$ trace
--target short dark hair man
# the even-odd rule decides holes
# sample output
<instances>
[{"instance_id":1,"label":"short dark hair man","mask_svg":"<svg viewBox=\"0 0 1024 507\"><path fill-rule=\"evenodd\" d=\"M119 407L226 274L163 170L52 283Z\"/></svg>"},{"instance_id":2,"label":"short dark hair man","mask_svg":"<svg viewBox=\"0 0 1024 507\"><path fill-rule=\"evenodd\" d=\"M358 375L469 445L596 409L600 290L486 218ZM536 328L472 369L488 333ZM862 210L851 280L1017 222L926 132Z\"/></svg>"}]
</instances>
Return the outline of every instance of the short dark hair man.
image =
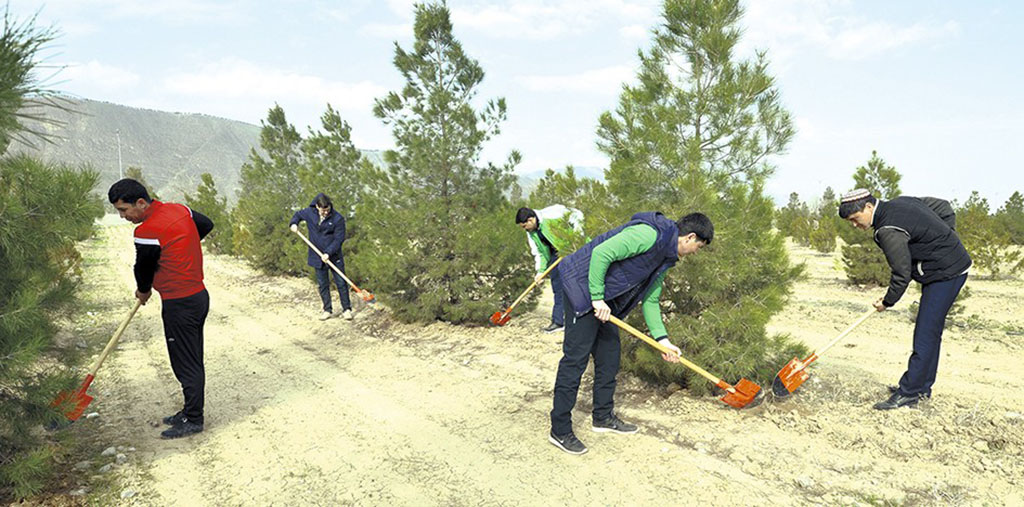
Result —
<instances>
[{"instance_id":1,"label":"short dark hair man","mask_svg":"<svg viewBox=\"0 0 1024 507\"><path fill-rule=\"evenodd\" d=\"M929 397L936 377L942 333L948 312L966 281L972 261L955 231L955 212L946 200L928 197L920 198L901 196L889 201L880 201L863 188L842 196L838 215L860 229L874 228L874 240L882 250L892 271L888 292L872 303L879 312L891 307L902 297L911 279L923 284L913 339L913 351L909 359L907 369L889 398L874 405L875 409L884 410L916 405L919 399Z\"/></svg>"},{"instance_id":2,"label":"short dark hair man","mask_svg":"<svg viewBox=\"0 0 1024 507\"><path fill-rule=\"evenodd\" d=\"M200 242L214 227L209 218L183 205L152 200L144 186L136 180L126 178L113 183L108 192L108 198L122 218L137 225L134 231L136 258L134 271L137 287L134 295L145 305L153 288L160 293L162 304L161 314L172 369L182 388L185 406L175 414L164 418L163 422L172 427L160 433L163 438L177 438L204 431L204 406L205 372L203 357L203 329L209 309L209 295L203 282L203 260Z\"/></svg>"},{"instance_id":3,"label":"short dark hair man","mask_svg":"<svg viewBox=\"0 0 1024 507\"><path fill-rule=\"evenodd\" d=\"M535 282L542 283L541 274L558 259L560 254L565 255L571 249L565 240L572 231L582 233L583 214L578 210L555 204L539 210L523 207L518 210L515 219L517 224L526 231L528 244L535 259ZM564 316L561 279L557 269L550 273L554 302L551 315L551 322L543 331L552 333L560 331L564 328Z\"/></svg>"},{"instance_id":4,"label":"short dark hair man","mask_svg":"<svg viewBox=\"0 0 1024 507\"><path fill-rule=\"evenodd\" d=\"M623 421L613 412L613 400L620 360L620 345L618 328L608 321L610 314L624 319L633 308L642 302L642 311L650 333L666 347L679 351L669 340L661 316L659 299L665 274L682 256L693 254L712 241L715 230L709 218L700 213L689 214L674 223L658 212L636 213L628 223L600 235L563 260L557 269L562 277L566 322L563 345L563 353L556 376L549 442L570 454L582 454L588 449L572 432L571 411L575 405L581 378L592 354L594 358L593 428L594 432L636 433L638 427ZM678 360L676 356L664 354L663 359L673 362Z\"/></svg>"},{"instance_id":5,"label":"short dark hair man","mask_svg":"<svg viewBox=\"0 0 1024 507\"><path fill-rule=\"evenodd\" d=\"M300 222L305 220L310 241L321 251L322 255L317 255L312 248L308 248L307 264L314 269L318 285L318 291L322 301L322 312L319 320L326 320L332 317L333 309L330 291L330 280L332 276L338 289L343 318L350 321L354 318L351 308L348 285L340 275L332 270L327 263L328 259L340 269L344 271L344 260L342 252L342 245L346 237L346 219L334 209L331 199L325 193L318 193L309 206L299 210L294 214L289 224L292 231L297 231Z\"/></svg>"}]
</instances>

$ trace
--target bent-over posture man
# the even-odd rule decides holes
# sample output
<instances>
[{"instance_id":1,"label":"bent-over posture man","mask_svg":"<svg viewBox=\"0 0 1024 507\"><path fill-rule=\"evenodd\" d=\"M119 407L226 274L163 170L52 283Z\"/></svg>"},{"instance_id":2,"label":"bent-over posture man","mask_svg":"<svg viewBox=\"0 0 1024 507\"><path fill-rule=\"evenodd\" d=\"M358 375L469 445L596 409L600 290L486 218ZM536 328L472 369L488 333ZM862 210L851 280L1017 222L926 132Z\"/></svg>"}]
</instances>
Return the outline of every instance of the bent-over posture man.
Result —
<instances>
[{"instance_id":1,"label":"bent-over posture man","mask_svg":"<svg viewBox=\"0 0 1024 507\"><path fill-rule=\"evenodd\" d=\"M526 231L528 244L535 259L535 280L539 285L543 281L540 277L547 268L557 261L559 255L567 253L570 247L566 240L571 230L582 233L583 216L580 211L557 204L539 210L523 207L518 210L516 216L516 224ZM552 290L554 298L550 324L542 330L552 333L562 331L564 327L564 316L561 277L556 269L550 273Z\"/></svg>"}]
</instances>

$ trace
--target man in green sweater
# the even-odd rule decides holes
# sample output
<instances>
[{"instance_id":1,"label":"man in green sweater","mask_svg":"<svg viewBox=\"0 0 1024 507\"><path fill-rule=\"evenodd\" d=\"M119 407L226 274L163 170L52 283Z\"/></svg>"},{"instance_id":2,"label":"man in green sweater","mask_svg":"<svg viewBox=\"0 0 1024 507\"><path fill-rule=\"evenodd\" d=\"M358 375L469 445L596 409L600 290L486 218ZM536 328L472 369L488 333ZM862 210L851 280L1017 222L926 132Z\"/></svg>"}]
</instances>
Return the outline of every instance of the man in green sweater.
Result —
<instances>
[{"instance_id":1,"label":"man in green sweater","mask_svg":"<svg viewBox=\"0 0 1024 507\"><path fill-rule=\"evenodd\" d=\"M629 222L597 237L566 258L557 268L562 278L566 320L562 356L556 376L549 442L569 454L582 454L588 449L572 432L571 411L575 405L581 378L587 366L590 356L594 356L593 432L636 433L638 426L622 421L613 411L613 399L620 360L620 345L618 327L608 322L610 315L623 319L640 303L650 334L668 349L680 351L669 339L661 317L659 300L666 271L682 257L695 253L713 240L714 228L709 218L701 213L692 213L674 222L657 212L636 213ZM677 355L663 354L663 360L677 362Z\"/></svg>"},{"instance_id":2,"label":"man in green sweater","mask_svg":"<svg viewBox=\"0 0 1024 507\"><path fill-rule=\"evenodd\" d=\"M542 273L558 259L560 254L568 253L571 247L567 241L573 232L582 233L583 216L580 211L557 204L538 210L524 207L517 210L516 223L526 231L528 244L535 259L536 281L540 286ZM557 270L553 270L551 276L554 299L550 324L542 330L546 332L560 332L564 326L564 313L562 301L562 284Z\"/></svg>"}]
</instances>

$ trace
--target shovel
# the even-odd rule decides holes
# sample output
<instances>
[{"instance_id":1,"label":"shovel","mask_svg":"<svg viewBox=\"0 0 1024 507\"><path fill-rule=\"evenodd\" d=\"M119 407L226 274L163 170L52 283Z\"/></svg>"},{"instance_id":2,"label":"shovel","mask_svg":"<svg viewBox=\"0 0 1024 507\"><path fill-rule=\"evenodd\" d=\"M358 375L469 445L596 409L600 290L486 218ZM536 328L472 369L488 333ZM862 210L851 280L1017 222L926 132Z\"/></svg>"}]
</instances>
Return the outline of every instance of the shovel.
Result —
<instances>
[{"instance_id":1,"label":"shovel","mask_svg":"<svg viewBox=\"0 0 1024 507\"><path fill-rule=\"evenodd\" d=\"M809 378L809 373L806 372L806 367L816 360L823 353L840 341L873 314L878 312L875 308L871 308L856 321L825 346L815 351L801 362L796 356L780 370L772 384L772 391L776 397L784 398L789 396Z\"/></svg>"},{"instance_id":2,"label":"shovel","mask_svg":"<svg viewBox=\"0 0 1024 507\"><path fill-rule=\"evenodd\" d=\"M64 412L67 419L71 421L77 421L93 399L86 392L102 363L116 345L123 332L134 315L141 305L141 300L136 299L136 303L128 315L119 326L106 346L96 361L90 372L86 377L81 386L76 391L66 391L59 393L55 400L51 403L51 407L69 407Z\"/></svg>"},{"instance_id":3,"label":"shovel","mask_svg":"<svg viewBox=\"0 0 1024 507\"><path fill-rule=\"evenodd\" d=\"M539 280L543 280L562 260L565 257L559 257L544 271L538 279L535 279L533 283L514 301L512 305L503 312L501 311L495 312L490 318L491 325L504 326L510 319L510 313L515 306L519 304L528 293L537 286Z\"/></svg>"},{"instance_id":4,"label":"shovel","mask_svg":"<svg viewBox=\"0 0 1024 507\"><path fill-rule=\"evenodd\" d=\"M677 357L680 363L704 377L726 392L720 400L735 408L755 407L762 402L764 397L761 387L757 384L744 378L740 380L733 386L711 374L702 368L684 358L676 352L666 347L613 315L609 317L609 321L663 353Z\"/></svg>"},{"instance_id":5,"label":"shovel","mask_svg":"<svg viewBox=\"0 0 1024 507\"><path fill-rule=\"evenodd\" d=\"M374 295L368 291L361 289L338 268L334 263L327 259L326 263L346 281L367 304L375 304L376 302ZM300 232L296 230L295 232L316 254L322 258L323 256L322 252L315 246Z\"/></svg>"}]
</instances>

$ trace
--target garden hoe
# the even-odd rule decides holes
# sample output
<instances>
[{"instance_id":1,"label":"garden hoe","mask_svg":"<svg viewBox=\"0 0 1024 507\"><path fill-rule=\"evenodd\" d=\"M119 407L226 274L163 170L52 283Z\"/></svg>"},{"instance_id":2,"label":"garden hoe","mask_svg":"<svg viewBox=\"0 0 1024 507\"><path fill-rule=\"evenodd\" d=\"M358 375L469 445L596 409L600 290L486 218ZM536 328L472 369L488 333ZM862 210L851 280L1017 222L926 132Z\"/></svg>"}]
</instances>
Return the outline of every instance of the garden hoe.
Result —
<instances>
[{"instance_id":1,"label":"garden hoe","mask_svg":"<svg viewBox=\"0 0 1024 507\"><path fill-rule=\"evenodd\" d=\"M503 312L499 311L495 312L490 318L491 324L498 326L504 326L510 319L510 313L515 306L520 303L523 298L533 289L537 286L539 280L543 280L561 261L564 257L559 257L541 274L540 278L536 279L518 298L514 301L512 305Z\"/></svg>"},{"instance_id":2,"label":"garden hoe","mask_svg":"<svg viewBox=\"0 0 1024 507\"><path fill-rule=\"evenodd\" d=\"M702 368L684 358L676 352L664 346L613 315L608 318L611 322L665 354L676 356L682 364L709 380L726 393L720 400L734 408L751 408L757 406L763 401L764 395L759 385L744 378L740 380L733 386L711 374Z\"/></svg>"},{"instance_id":3,"label":"garden hoe","mask_svg":"<svg viewBox=\"0 0 1024 507\"><path fill-rule=\"evenodd\" d=\"M86 392L102 363L116 345L123 332L134 315L141 305L141 300L137 299L135 304L128 315L116 330L112 337L96 361L90 372L86 377L81 386L76 391L66 391L59 393L56 399L51 403L51 407L65 408L65 415L68 420L76 422L93 399Z\"/></svg>"},{"instance_id":4,"label":"garden hoe","mask_svg":"<svg viewBox=\"0 0 1024 507\"><path fill-rule=\"evenodd\" d=\"M775 396L781 398L788 397L808 379L809 375L806 371L806 367L816 360L823 353L840 341L873 314L878 312L875 308L871 308L856 321L825 346L815 351L801 362L796 356L780 370L772 384L772 391Z\"/></svg>"},{"instance_id":5,"label":"garden hoe","mask_svg":"<svg viewBox=\"0 0 1024 507\"><path fill-rule=\"evenodd\" d=\"M361 289L340 270L334 263L327 259L326 263L346 281L366 303L371 304L371 305L376 303L375 296L368 291ZM323 256L322 252L316 247L299 231L294 231L316 254L322 258Z\"/></svg>"}]
</instances>

